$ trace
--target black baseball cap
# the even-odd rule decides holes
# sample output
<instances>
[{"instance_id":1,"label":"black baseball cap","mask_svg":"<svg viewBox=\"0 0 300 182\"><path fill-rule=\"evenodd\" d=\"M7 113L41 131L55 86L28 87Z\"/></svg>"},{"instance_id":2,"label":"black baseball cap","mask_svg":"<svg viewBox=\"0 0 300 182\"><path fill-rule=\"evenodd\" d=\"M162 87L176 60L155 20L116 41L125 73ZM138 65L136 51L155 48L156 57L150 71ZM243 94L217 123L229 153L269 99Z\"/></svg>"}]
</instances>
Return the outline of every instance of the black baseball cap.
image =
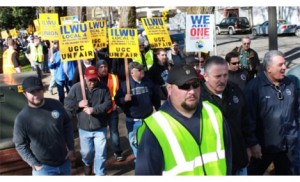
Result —
<instances>
[{"instance_id":1,"label":"black baseball cap","mask_svg":"<svg viewBox=\"0 0 300 182\"><path fill-rule=\"evenodd\" d=\"M43 85L41 79L38 78L33 76L32 76L25 78L22 83L23 90L27 92L31 92L35 90L43 90Z\"/></svg>"},{"instance_id":2,"label":"black baseball cap","mask_svg":"<svg viewBox=\"0 0 300 182\"><path fill-rule=\"evenodd\" d=\"M176 65L169 71L168 76L167 83L172 84L174 84L178 86L182 86L183 85L190 80L195 79L199 79L198 75L196 71L192 66L185 64L178 64L180 65Z\"/></svg>"},{"instance_id":3,"label":"black baseball cap","mask_svg":"<svg viewBox=\"0 0 300 182\"><path fill-rule=\"evenodd\" d=\"M102 65L106 65L107 67L108 64L105 60L101 59L99 60L98 60L96 64L96 68L98 68Z\"/></svg>"},{"instance_id":4,"label":"black baseball cap","mask_svg":"<svg viewBox=\"0 0 300 182\"><path fill-rule=\"evenodd\" d=\"M191 65L195 65L193 64L199 63L199 61L198 57L197 57L194 55L190 55L186 57L185 58L186 64Z\"/></svg>"}]
</instances>

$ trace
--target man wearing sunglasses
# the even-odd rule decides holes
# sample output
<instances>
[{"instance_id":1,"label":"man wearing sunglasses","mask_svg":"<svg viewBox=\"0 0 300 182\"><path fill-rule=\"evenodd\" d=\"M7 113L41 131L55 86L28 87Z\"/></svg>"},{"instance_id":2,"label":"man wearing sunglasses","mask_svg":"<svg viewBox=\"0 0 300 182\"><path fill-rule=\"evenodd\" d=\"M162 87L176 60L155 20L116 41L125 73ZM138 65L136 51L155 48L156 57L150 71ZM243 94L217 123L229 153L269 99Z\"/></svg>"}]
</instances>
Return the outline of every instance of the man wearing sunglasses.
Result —
<instances>
[{"instance_id":1,"label":"man wearing sunglasses","mask_svg":"<svg viewBox=\"0 0 300 182\"><path fill-rule=\"evenodd\" d=\"M200 83L198 75L195 69L189 65L184 64L182 65L176 65L170 70L167 81L168 100L162 106L159 111L146 118L143 123L138 132L138 153L135 171L135 175L226 175L230 169L230 154L230 142L228 138L228 129L226 124L223 120L221 111L215 106L208 102L202 102L200 99Z\"/></svg>"},{"instance_id":2,"label":"man wearing sunglasses","mask_svg":"<svg viewBox=\"0 0 300 182\"><path fill-rule=\"evenodd\" d=\"M227 61L228 65L229 72L228 73L228 79L229 81L234 83L239 86L240 89L243 90L250 79L249 76L248 71L240 67L239 54L238 52L233 52L233 51L226 54L225 59Z\"/></svg>"},{"instance_id":3,"label":"man wearing sunglasses","mask_svg":"<svg viewBox=\"0 0 300 182\"><path fill-rule=\"evenodd\" d=\"M251 151L252 158L249 165L248 170L249 175L262 175L271 163L274 163L276 175L291 175L291 162L288 156L293 151L297 137L297 126L300 120L299 113L298 95L296 85L291 80L291 79L285 76L286 66L284 56L280 51L273 50L266 53L264 57L263 64L264 72L249 82L245 89L245 96L249 111L246 124L247 128L247 133L246 142Z\"/></svg>"},{"instance_id":4,"label":"man wearing sunglasses","mask_svg":"<svg viewBox=\"0 0 300 182\"><path fill-rule=\"evenodd\" d=\"M241 39L241 41L242 45L240 47L236 47L231 51L238 52L239 54L239 59L241 68L245 69L248 71L250 79L254 78L258 73L260 66L260 61L258 57L258 55L256 51L250 48L251 40L249 36L246 36Z\"/></svg>"},{"instance_id":5,"label":"man wearing sunglasses","mask_svg":"<svg viewBox=\"0 0 300 182\"><path fill-rule=\"evenodd\" d=\"M246 167L248 163L248 159L246 147L244 140L243 125L242 123L246 121L246 106L244 97L242 91L234 84L228 81L228 65L226 61L221 57L217 56L212 56L205 62L204 69L204 77L205 81L201 88L201 96L202 100L206 100L212 103L218 107L222 112L222 113L229 125L230 129L232 145L232 175L247 175L247 171Z\"/></svg>"}]
</instances>

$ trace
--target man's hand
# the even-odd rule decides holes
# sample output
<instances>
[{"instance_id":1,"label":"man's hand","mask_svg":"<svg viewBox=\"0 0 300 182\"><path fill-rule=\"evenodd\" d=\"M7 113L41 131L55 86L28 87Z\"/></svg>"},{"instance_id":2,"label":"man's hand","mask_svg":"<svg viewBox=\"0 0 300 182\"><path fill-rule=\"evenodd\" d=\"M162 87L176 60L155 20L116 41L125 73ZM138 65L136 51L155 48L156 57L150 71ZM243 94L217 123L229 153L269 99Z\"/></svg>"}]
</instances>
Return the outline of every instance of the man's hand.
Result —
<instances>
[{"instance_id":1,"label":"man's hand","mask_svg":"<svg viewBox=\"0 0 300 182\"><path fill-rule=\"evenodd\" d=\"M124 99L125 101L126 102L131 101L132 97L131 99L131 94L126 94Z\"/></svg>"},{"instance_id":2,"label":"man's hand","mask_svg":"<svg viewBox=\"0 0 300 182\"><path fill-rule=\"evenodd\" d=\"M41 170L43 166L34 166L34 169L37 171Z\"/></svg>"},{"instance_id":3,"label":"man's hand","mask_svg":"<svg viewBox=\"0 0 300 182\"><path fill-rule=\"evenodd\" d=\"M82 110L89 115L91 115L94 111L93 107L86 107Z\"/></svg>"},{"instance_id":4,"label":"man's hand","mask_svg":"<svg viewBox=\"0 0 300 182\"><path fill-rule=\"evenodd\" d=\"M250 148L252 157L256 158L257 159L261 159L262 158L261 147L259 144L257 144L251 147Z\"/></svg>"},{"instance_id":5,"label":"man's hand","mask_svg":"<svg viewBox=\"0 0 300 182\"><path fill-rule=\"evenodd\" d=\"M74 150L70 150L70 152L69 150L65 158L66 159L70 159L71 161L75 161L76 159L75 151Z\"/></svg>"},{"instance_id":6,"label":"man's hand","mask_svg":"<svg viewBox=\"0 0 300 182\"><path fill-rule=\"evenodd\" d=\"M248 162L249 162L252 156L251 149L249 148L245 149L247 150Z\"/></svg>"},{"instance_id":7,"label":"man's hand","mask_svg":"<svg viewBox=\"0 0 300 182\"><path fill-rule=\"evenodd\" d=\"M89 107L88 106L88 100L81 100L78 104L79 108Z\"/></svg>"},{"instance_id":8,"label":"man's hand","mask_svg":"<svg viewBox=\"0 0 300 182\"><path fill-rule=\"evenodd\" d=\"M115 104L112 109L113 111L117 110L117 105Z\"/></svg>"}]
</instances>

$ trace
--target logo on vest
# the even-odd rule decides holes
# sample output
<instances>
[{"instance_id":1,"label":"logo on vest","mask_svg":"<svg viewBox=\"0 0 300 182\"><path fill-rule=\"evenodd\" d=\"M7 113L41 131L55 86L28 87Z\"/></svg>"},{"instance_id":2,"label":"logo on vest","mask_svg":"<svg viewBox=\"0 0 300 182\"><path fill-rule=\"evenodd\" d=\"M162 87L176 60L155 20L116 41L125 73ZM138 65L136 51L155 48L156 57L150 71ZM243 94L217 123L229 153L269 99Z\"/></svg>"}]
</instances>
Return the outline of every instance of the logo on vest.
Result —
<instances>
[{"instance_id":1,"label":"logo on vest","mask_svg":"<svg viewBox=\"0 0 300 182\"><path fill-rule=\"evenodd\" d=\"M245 81L246 79L246 75L245 74L241 74L240 77L241 79Z\"/></svg>"},{"instance_id":2,"label":"logo on vest","mask_svg":"<svg viewBox=\"0 0 300 182\"><path fill-rule=\"evenodd\" d=\"M287 95L291 95L291 90L290 89L286 89L286 93Z\"/></svg>"},{"instance_id":3,"label":"logo on vest","mask_svg":"<svg viewBox=\"0 0 300 182\"><path fill-rule=\"evenodd\" d=\"M51 115L54 119L58 119L60 115L60 114L57 110L53 110L51 113Z\"/></svg>"},{"instance_id":4,"label":"logo on vest","mask_svg":"<svg viewBox=\"0 0 300 182\"><path fill-rule=\"evenodd\" d=\"M235 104L239 102L239 98L237 96L233 96L233 101Z\"/></svg>"}]
</instances>

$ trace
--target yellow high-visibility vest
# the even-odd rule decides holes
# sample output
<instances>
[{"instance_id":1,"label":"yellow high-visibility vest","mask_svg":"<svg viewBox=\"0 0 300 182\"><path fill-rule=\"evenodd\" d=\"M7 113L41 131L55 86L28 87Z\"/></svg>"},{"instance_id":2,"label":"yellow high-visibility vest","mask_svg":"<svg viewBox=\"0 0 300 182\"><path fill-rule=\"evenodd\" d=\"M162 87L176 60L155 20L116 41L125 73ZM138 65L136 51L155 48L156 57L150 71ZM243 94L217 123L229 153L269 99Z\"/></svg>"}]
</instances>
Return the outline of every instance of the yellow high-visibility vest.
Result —
<instances>
[{"instance_id":1,"label":"yellow high-visibility vest","mask_svg":"<svg viewBox=\"0 0 300 182\"><path fill-rule=\"evenodd\" d=\"M148 71L150 69L153 64L153 49L152 51L151 49L147 51L145 55L145 60L147 67ZM143 65L143 61L141 56L132 60L134 61L132 62L138 62L138 63Z\"/></svg>"},{"instance_id":2,"label":"yellow high-visibility vest","mask_svg":"<svg viewBox=\"0 0 300 182\"><path fill-rule=\"evenodd\" d=\"M199 129L202 133L200 135L202 136L200 147L188 130L179 122L166 112L159 111L144 120L144 123L138 131L138 140L140 140L142 136L142 131L139 131L145 129L145 124L149 128L156 138L161 146L164 158L164 168L163 175L226 175L226 167L225 150L223 132L223 119L221 111L214 105L206 101L203 104L201 125Z\"/></svg>"},{"instance_id":3,"label":"yellow high-visibility vest","mask_svg":"<svg viewBox=\"0 0 300 182\"><path fill-rule=\"evenodd\" d=\"M16 71L13 63L12 56L15 52L16 54L16 51L12 49L7 49L3 54L3 73L16 73Z\"/></svg>"},{"instance_id":4,"label":"yellow high-visibility vest","mask_svg":"<svg viewBox=\"0 0 300 182\"><path fill-rule=\"evenodd\" d=\"M44 61L43 58L43 49L41 45L38 45L37 47L33 44L31 44L30 47L30 55L33 61L36 61L40 63Z\"/></svg>"}]
</instances>

